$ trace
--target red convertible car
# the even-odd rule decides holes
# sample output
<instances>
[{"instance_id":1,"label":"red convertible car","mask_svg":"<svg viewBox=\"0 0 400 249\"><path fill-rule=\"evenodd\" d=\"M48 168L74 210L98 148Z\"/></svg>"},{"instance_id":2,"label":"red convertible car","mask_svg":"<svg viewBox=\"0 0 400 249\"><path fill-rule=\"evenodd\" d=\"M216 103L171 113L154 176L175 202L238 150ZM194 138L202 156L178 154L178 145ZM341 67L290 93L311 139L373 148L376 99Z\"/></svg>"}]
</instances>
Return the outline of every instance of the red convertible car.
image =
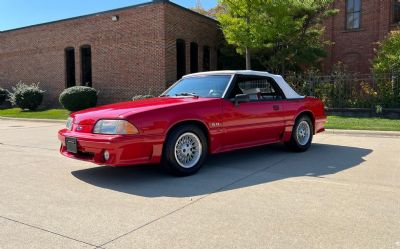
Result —
<instances>
[{"instance_id":1,"label":"red convertible car","mask_svg":"<svg viewBox=\"0 0 400 249\"><path fill-rule=\"evenodd\" d=\"M204 162L208 154L212 154L261 145L283 142L292 150L301 152L309 149L314 134L324 131L326 120L323 103L318 98L301 96L290 87L281 76L265 72L249 71L218 71L192 74L185 76L157 98L113 104L89 109L71 114L65 129L59 131L58 136L61 143L61 153L65 156L102 165L117 166L124 166L162 162L174 175L189 175L198 171Z\"/></svg>"}]
</instances>

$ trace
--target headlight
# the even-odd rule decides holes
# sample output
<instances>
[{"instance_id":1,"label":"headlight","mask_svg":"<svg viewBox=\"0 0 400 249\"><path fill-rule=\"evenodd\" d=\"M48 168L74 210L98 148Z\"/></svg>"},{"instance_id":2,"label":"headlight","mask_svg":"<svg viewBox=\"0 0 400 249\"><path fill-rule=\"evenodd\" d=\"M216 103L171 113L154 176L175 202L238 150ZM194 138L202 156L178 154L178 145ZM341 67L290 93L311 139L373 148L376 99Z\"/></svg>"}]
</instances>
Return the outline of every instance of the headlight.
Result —
<instances>
[{"instance_id":1,"label":"headlight","mask_svg":"<svg viewBox=\"0 0 400 249\"><path fill-rule=\"evenodd\" d=\"M96 124L94 128L93 133L98 134L120 135L126 134L130 134L130 135L139 133L138 129L132 124L129 122L125 120L99 120Z\"/></svg>"},{"instance_id":2,"label":"headlight","mask_svg":"<svg viewBox=\"0 0 400 249\"><path fill-rule=\"evenodd\" d=\"M74 118L70 117L67 119L66 126L66 127L68 130L72 130L73 123L73 119Z\"/></svg>"}]
</instances>

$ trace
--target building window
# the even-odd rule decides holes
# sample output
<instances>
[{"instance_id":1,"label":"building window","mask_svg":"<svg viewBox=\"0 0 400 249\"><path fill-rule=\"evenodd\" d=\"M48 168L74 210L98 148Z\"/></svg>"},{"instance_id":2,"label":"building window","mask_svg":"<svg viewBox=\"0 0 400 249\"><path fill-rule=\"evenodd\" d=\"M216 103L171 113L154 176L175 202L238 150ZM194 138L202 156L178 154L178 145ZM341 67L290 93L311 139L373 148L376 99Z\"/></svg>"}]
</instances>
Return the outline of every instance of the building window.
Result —
<instances>
[{"instance_id":1,"label":"building window","mask_svg":"<svg viewBox=\"0 0 400 249\"><path fill-rule=\"evenodd\" d=\"M358 29L360 28L361 16L361 0L347 0L346 3L346 29L350 30L354 29Z\"/></svg>"},{"instance_id":2,"label":"building window","mask_svg":"<svg viewBox=\"0 0 400 249\"><path fill-rule=\"evenodd\" d=\"M85 45L80 48L81 55L81 83L82 85L92 87L92 61L91 46L89 45Z\"/></svg>"},{"instance_id":3,"label":"building window","mask_svg":"<svg viewBox=\"0 0 400 249\"><path fill-rule=\"evenodd\" d=\"M190 67L191 73L195 73L198 72L198 44L193 42L191 43L190 44Z\"/></svg>"},{"instance_id":4,"label":"building window","mask_svg":"<svg viewBox=\"0 0 400 249\"><path fill-rule=\"evenodd\" d=\"M206 46L204 46L203 49L203 71L210 71L210 47Z\"/></svg>"},{"instance_id":5,"label":"building window","mask_svg":"<svg viewBox=\"0 0 400 249\"><path fill-rule=\"evenodd\" d=\"M76 85L75 70L75 52L74 48L70 47L65 49L65 63L66 83L66 88L72 87Z\"/></svg>"},{"instance_id":6,"label":"building window","mask_svg":"<svg viewBox=\"0 0 400 249\"><path fill-rule=\"evenodd\" d=\"M176 42L176 60L177 66L176 64L177 70L177 79L181 79L186 73L186 44L184 40L178 39Z\"/></svg>"},{"instance_id":7,"label":"building window","mask_svg":"<svg viewBox=\"0 0 400 249\"><path fill-rule=\"evenodd\" d=\"M400 0L394 0L393 7L393 23L398 24L400 24Z\"/></svg>"}]
</instances>

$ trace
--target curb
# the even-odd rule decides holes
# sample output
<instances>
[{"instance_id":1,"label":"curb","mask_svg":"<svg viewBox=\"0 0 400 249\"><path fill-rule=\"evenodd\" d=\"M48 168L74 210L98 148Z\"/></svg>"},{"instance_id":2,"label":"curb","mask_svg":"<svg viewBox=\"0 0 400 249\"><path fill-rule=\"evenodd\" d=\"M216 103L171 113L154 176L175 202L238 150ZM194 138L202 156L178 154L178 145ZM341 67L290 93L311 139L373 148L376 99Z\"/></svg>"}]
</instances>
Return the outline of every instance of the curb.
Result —
<instances>
[{"instance_id":1,"label":"curb","mask_svg":"<svg viewBox=\"0 0 400 249\"><path fill-rule=\"evenodd\" d=\"M19 121L39 122L52 123L63 124L67 121L66 120L62 120L46 119L39 119L23 118L19 118L5 117L1 117L0 115L0 120L4 120Z\"/></svg>"},{"instance_id":2,"label":"curb","mask_svg":"<svg viewBox=\"0 0 400 249\"><path fill-rule=\"evenodd\" d=\"M349 135L371 136L390 137L400 137L400 132L394 131L381 131L361 130L348 130L332 129L328 129L324 132L327 134Z\"/></svg>"}]
</instances>

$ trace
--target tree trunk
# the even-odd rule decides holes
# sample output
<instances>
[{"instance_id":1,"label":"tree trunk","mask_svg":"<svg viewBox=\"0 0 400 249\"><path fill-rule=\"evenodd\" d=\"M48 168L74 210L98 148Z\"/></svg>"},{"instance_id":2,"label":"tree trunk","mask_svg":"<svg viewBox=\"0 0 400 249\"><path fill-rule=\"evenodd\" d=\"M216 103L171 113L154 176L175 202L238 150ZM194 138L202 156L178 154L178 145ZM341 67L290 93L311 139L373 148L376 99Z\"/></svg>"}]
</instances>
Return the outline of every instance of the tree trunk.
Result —
<instances>
[{"instance_id":1,"label":"tree trunk","mask_svg":"<svg viewBox=\"0 0 400 249\"><path fill-rule=\"evenodd\" d=\"M246 70L251 70L251 53L250 49L246 47Z\"/></svg>"}]
</instances>

